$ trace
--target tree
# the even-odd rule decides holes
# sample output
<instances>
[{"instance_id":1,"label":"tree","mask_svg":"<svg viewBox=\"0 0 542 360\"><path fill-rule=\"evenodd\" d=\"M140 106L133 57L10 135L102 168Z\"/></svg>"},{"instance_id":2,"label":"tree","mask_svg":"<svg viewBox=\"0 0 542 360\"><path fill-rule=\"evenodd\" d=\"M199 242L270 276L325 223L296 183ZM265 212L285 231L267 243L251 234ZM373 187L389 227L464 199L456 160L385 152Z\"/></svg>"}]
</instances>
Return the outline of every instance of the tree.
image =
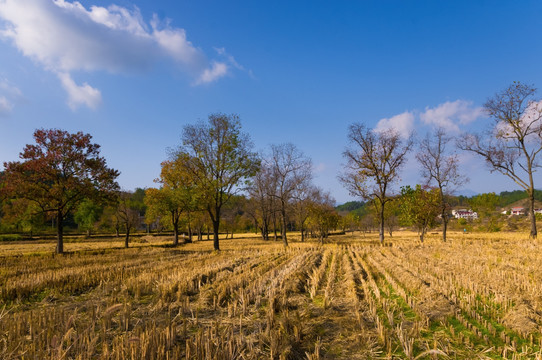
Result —
<instances>
[{"instance_id":1,"label":"tree","mask_svg":"<svg viewBox=\"0 0 542 360\"><path fill-rule=\"evenodd\" d=\"M28 232L31 239L35 230L41 230L44 226L45 220L45 215L35 203L23 198L13 198L4 203L2 214L2 222L6 225L11 224L18 231Z\"/></svg>"},{"instance_id":2,"label":"tree","mask_svg":"<svg viewBox=\"0 0 542 360\"><path fill-rule=\"evenodd\" d=\"M301 242L305 241L306 224L308 219L310 215L310 207L316 197L320 195L321 190L317 188L313 187L302 187L294 196L294 200L290 207L300 231L301 235Z\"/></svg>"},{"instance_id":3,"label":"tree","mask_svg":"<svg viewBox=\"0 0 542 360\"><path fill-rule=\"evenodd\" d=\"M132 229L136 229L141 221L141 215L140 211L141 207L140 199L138 197L136 193L123 192L118 193L118 206L116 211L116 215L118 223L124 227L125 231L125 248L129 248L129 243L130 233Z\"/></svg>"},{"instance_id":4,"label":"tree","mask_svg":"<svg viewBox=\"0 0 542 360\"><path fill-rule=\"evenodd\" d=\"M256 152L252 152L253 145L248 135L241 131L241 124L237 115L227 115L218 113L210 115L207 123L200 122L195 125L188 125L184 127L182 137L182 145L177 153L178 158L183 160L184 166L191 175L202 206L208 213L212 223L214 236L214 249L219 251L219 232L222 209L232 196L240 191L248 184L248 180L257 172L260 162Z\"/></svg>"},{"instance_id":5,"label":"tree","mask_svg":"<svg viewBox=\"0 0 542 360\"><path fill-rule=\"evenodd\" d=\"M87 232L87 237L90 237L96 223L99 219L103 212L103 207L90 200L86 199L79 204L74 214L74 220L78 225L80 229Z\"/></svg>"},{"instance_id":6,"label":"tree","mask_svg":"<svg viewBox=\"0 0 542 360\"><path fill-rule=\"evenodd\" d=\"M460 186L468 182L468 178L459 173L459 160L457 155L448 151L447 146L451 140L443 128L439 128L433 132L435 133L427 134L420 144L419 152L415 156L422 168L422 176L425 180L425 185L430 186L434 185L439 191L440 215L442 220L443 228L442 238L444 242L446 241L447 229L449 219L448 215L451 207L448 200L452 192Z\"/></svg>"},{"instance_id":7,"label":"tree","mask_svg":"<svg viewBox=\"0 0 542 360\"><path fill-rule=\"evenodd\" d=\"M467 201L469 205L473 211L477 212L480 217L490 217L495 211L500 202L500 197L493 192L491 193L485 193L476 195L472 197Z\"/></svg>"},{"instance_id":8,"label":"tree","mask_svg":"<svg viewBox=\"0 0 542 360\"><path fill-rule=\"evenodd\" d=\"M75 209L79 203L85 199L91 199L99 202L108 198L119 188L115 180L119 176L119 171L107 168L105 159L99 156L100 145L91 143L92 136L80 132L73 134L57 129L39 129L34 132L35 144L27 144L20 155L21 161L4 163L5 171L5 185L2 191L12 197L24 198L38 205L41 212L55 214L57 226L57 240L56 253L63 253L63 222L66 215Z\"/></svg>"},{"instance_id":9,"label":"tree","mask_svg":"<svg viewBox=\"0 0 542 360\"><path fill-rule=\"evenodd\" d=\"M291 143L285 143L287 144L271 145L271 157L268 161L271 169L271 174L275 182L274 191L268 194L277 200L281 218L281 234L284 245L288 246L286 231L287 231L287 209L291 202L297 195L310 187L310 183L312 179L312 161L307 157Z\"/></svg>"},{"instance_id":10,"label":"tree","mask_svg":"<svg viewBox=\"0 0 542 360\"><path fill-rule=\"evenodd\" d=\"M485 110L494 122L488 127L483 135L477 134L464 134L458 142L458 147L464 150L473 152L483 158L492 172L496 171L507 176L527 192L529 199L530 207L529 212L531 223L530 238L537 238L536 220L534 210L535 193L533 174L541 165L537 157L542 149L542 102L534 99L536 89L532 86L523 84L519 82L515 82L507 88L489 99L484 105Z\"/></svg>"},{"instance_id":11,"label":"tree","mask_svg":"<svg viewBox=\"0 0 542 360\"><path fill-rule=\"evenodd\" d=\"M183 213L190 217L190 213L197 210L197 204L198 200L193 179L191 175L184 166L186 159L179 155L176 159L162 162L162 166L160 178L155 181L163 185L160 189L150 188L146 190L145 202L153 218L157 218L162 215L169 216L174 232L174 240L173 245L177 247L179 236L179 224L180 218Z\"/></svg>"},{"instance_id":12,"label":"tree","mask_svg":"<svg viewBox=\"0 0 542 360\"><path fill-rule=\"evenodd\" d=\"M335 200L331 196L329 193L325 193L319 189L315 189L312 193L311 201L308 207L309 211L309 217L308 222L314 231L318 235L319 241L322 245L324 243L324 239L327 238L331 230L336 228L339 222L339 216L334 207Z\"/></svg>"},{"instance_id":13,"label":"tree","mask_svg":"<svg viewBox=\"0 0 542 360\"><path fill-rule=\"evenodd\" d=\"M385 206L390 200L391 187L399 178L399 172L406 160L406 156L413 144L412 135L404 142L398 133L391 129L379 132L368 129L363 124L355 123L349 126L348 133L349 145L342 154L347 161L344 173L339 176L340 180L353 196L358 196L367 201L373 200L377 202L379 210L379 232L380 244L384 243L384 232Z\"/></svg>"},{"instance_id":14,"label":"tree","mask_svg":"<svg viewBox=\"0 0 542 360\"><path fill-rule=\"evenodd\" d=\"M437 216L440 212L440 190L436 188L430 189L424 189L419 184L414 189L409 186L405 186L401 188L401 215L403 222L407 225L412 225L417 228L421 242L423 243L425 234L427 230L435 225Z\"/></svg>"},{"instance_id":15,"label":"tree","mask_svg":"<svg viewBox=\"0 0 542 360\"><path fill-rule=\"evenodd\" d=\"M260 167L259 171L254 176L248 188L248 193L250 197L247 210L250 216L254 219L256 227L260 229L263 240L269 240L269 232L274 213L276 212L275 199L268 194L275 193L274 189L276 184L272 174L272 170L269 164L263 162Z\"/></svg>"}]
</instances>

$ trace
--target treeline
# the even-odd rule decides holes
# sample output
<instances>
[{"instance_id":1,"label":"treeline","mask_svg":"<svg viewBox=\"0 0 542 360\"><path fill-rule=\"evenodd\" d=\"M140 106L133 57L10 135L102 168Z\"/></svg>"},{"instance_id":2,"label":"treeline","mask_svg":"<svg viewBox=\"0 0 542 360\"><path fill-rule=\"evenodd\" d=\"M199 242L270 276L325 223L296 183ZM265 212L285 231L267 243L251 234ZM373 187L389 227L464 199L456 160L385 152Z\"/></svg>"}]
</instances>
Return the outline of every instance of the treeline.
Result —
<instances>
[{"instance_id":1,"label":"treeline","mask_svg":"<svg viewBox=\"0 0 542 360\"><path fill-rule=\"evenodd\" d=\"M503 191L498 194L490 193L485 195L495 196L495 207L493 210L497 211L497 206L501 208L505 208L521 200L527 200L528 196L526 192L521 190L515 190L513 191ZM350 201L335 207L335 208L339 214L343 214L352 212L361 218L369 212L368 208L371 203L359 201ZM481 194L468 197L463 195L450 195L450 206L457 207L476 208L477 199L485 194ZM534 199L542 203L542 190L534 190Z\"/></svg>"},{"instance_id":2,"label":"treeline","mask_svg":"<svg viewBox=\"0 0 542 360\"><path fill-rule=\"evenodd\" d=\"M464 185L469 179L459 172L458 150L471 152L484 159L490 169L509 177L523 189L528 201L528 212L531 226L530 237L537 238L535 200L541 193L535 189L534 174L539 165L536 157L542 150L542 103L533 99L535 88L515 82L509 88L489 99L484 108L494 121L485 135L465 133L454 139L442 128L437 128L418 141L413 134L406 137L393 129L379 130L369 128L363 123L354 123L348 127L348 143L343 154L346 163L338 178L351 194L366 203L349 203L336 210L331 194L313 185L312 161L291 143L271 145L264 153L257 153L248 134L242 132L238 115L212 114L208 120L184 126L180 144L163 163L156 187L134 192L121 191L117 182L119 171L107 167L106 161L99 153L100 146L91 142L92 136L80 132L75 134L56 129L39 129L34 132L35 144L26 145L20 155L21 161L4 162L5 170L0 180L0 198L2 202L1 225L4 229L26 227L32 229L49 220L56 228L58 253L63 253L64 226L72 220L90 235L96 226L125 233L125 247L129 245L130 232L142 224L158 229L170 228L174 234L173 245L178 245L180 230L188 232L187 242L193 233L212 232L214 250L220 250L219 233L250 229L257 230L265 240L279 238L288 246L288 230L300 231L302 242L309 233L322 241L336 228L354 228L367 222L370 214L378 225L380 242L384 243L386 228L389 233L399 219L403 225L417 228L422 242L424 234L438 223L442 224L442 238L445 242L452 206L466 204L482 213L494 211L495 207L520 198L521 192L507 192L499 197L494 194L483 194L470 198L452 196L454 190ZM413 151L420 167L421 185L401 187L400 193L395 192L408 155Z\"/></svg>"}]
</instances>

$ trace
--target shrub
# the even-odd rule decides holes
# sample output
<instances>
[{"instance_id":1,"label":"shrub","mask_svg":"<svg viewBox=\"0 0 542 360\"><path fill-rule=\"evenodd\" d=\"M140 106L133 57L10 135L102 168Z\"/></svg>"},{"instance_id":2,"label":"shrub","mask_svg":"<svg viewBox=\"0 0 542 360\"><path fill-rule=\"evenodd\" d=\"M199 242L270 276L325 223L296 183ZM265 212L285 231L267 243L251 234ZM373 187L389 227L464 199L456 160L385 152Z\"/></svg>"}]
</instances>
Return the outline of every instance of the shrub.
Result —
<instances>
[{"instance_id":1,"label":"shrub","mask_svg":"<svg viewBox=\"0 0 542 360\"><path fill-rule=\"evenodd\" d=\"M0 242L7 241L18 241L22 240L22 236L19 234L0 234Z\"/></svg>"}]
</instances>

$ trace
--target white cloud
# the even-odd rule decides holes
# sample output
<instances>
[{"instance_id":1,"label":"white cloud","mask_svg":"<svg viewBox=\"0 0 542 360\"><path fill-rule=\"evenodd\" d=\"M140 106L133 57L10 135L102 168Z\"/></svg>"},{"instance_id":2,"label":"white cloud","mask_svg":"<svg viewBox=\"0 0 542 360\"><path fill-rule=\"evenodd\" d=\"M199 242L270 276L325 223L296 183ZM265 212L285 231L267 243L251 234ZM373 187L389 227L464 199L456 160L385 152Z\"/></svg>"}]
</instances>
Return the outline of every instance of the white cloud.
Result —
<instances>
[{"instance_id":1,"label":"white cloud","mask_svg":"<svg viewBox=\"0 0 542 360\"><path fill-rule=\"evenodd\" d=\"M17 87L13 85L6 79L0 78L0 116L8 116L12 111L14 107L15 102L19 101L22 97L22 93Z\"/></svg>"},{"instance_id":2,"label":"white cloud","mask_svg":"<svg viewBox=\"0 0 542 360\"><path fill-rule=\"evenodd\" d=\"M0 93L8 94L9 95L15 97L20 97L22 96L22 92L15 86L11 84L10 83L7 79L0 79Z\"/></svg>"},{"instance_id":3,"label":"white cloud","mask_svg":"<svg viewBox=\"0 0 542 360\"><path fill-rule=\"evenodd\" d=\"M95 109L101 104L102 100L100 91L92 87L86 83L80 86L76 84L68 73L59 73L58 76L61 81L63 87L67 92L69 97L68 104L72 110L76 109L81 105L85 105L91 109Z\"/></svg>"},{"instance_id":4,"label":"white cloud","mask_svg":"<svg viewBox=\"0 0 542 360\"><path fill-rule=\"evenodd\" d=\"M0 96L0 116L6 116L10 114L12 110L13 106L13 105L6 97L2 96Z\"/></svg>"},{"instance_id":5,"label":"white cloud","mask_svg":"<svg viewBox=\"0 0 542 360\"><path fill-rule=\"evenodd\" d=\"M433 108L426 107L424 112L420 114L420 118L425 124L443 128L448 131L457 133L460 132L458 124L461 125L469 124L483 115L483 109L480 107L473 107L473 103L471 101L457 100L456 101L443 103Z\"/></svg>"},{"instance_id":6,"label":"white cloud","mask_svg":"<svg viewBox=\"0 0 542 360\"><path fill-rule=\"evenodd\" d=\"M389 118L380 119L375 128L375 131L379 132L391 129L395 130L402 137L406 138L410 135L414 128L414 114L408 111L407 111Z\"/></svg>"},{"instance_id":7,"label":"white cloud","mask_svg":"<svg viewBox=\"0 0 542 360\"><path fill-rule=\"evenodd\" d=\"M171 27L168 21L161 22L155 14L149 25L145 23L138 8L129 9L114 5L106 7L92 6L88 9L77 1L71 2L63 0L0 0L0 19L4 20L3 27L0 31L0 37L8 39L26 56L59 75L61 79L75 71L139 72L148 69L161 59L168 59L172 60L196 79L196 84L214 81L228 73L228 64L221 62L210 62L202 51L188 41L184 29ZM86 100L80 99L79 103L95 104L96 92L88 84L76 87L85 91L79 91L91 97Z\"/></svg>"},{"instance_id":8,"label":"white cloud","mask_svg":"<svg viewBox=\"0 0 542 360\"><path fill-rule=\"evenodd\" d=\"M194 84L196 85L213 82L227 74L228 68L224 63L214 62L213 61L211 69L205 69L204 71Z\"/></svg>"},{"instance_id":9,"label":"white cloud","mask_svg":"<svg viewBox=\"0 0 542 360\"><path fill-rule=\"evenodd\" d=\"M327 171L327 167L325 163L319 163L314 167L314 171L317 173L323 173L326 169Z\"/></svg>"},{"instance_id":10,"label":"white cloud","mask_svg":"<svg viewBox=\"0 0 542 360\"><path fill-rule=\"evenodd\" d=\"M542 100L538 101L534 101L530 102L523 113L518 125L522 130L524 132L529 132L529 136L526 136L526 141L529 143L535 142L536 143L540 141L539 131L542 129ZM496 126L494 130L494 136L513 136L514 131L511 125L504 121L500 121Z\"/></svg>"}]
</instances>

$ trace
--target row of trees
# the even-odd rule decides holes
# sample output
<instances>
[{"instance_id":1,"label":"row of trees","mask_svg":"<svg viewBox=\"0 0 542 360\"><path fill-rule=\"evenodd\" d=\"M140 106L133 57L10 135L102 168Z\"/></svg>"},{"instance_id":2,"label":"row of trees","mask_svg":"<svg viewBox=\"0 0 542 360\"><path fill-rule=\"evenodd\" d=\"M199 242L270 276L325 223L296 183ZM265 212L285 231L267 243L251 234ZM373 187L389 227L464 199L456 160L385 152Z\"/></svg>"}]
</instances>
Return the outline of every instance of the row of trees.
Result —
<instances>
[{"instance_id":1,"label":"row of trees","mask_svg":"<svg viewBox=\"0 0 542 360\"><path fill-rule=\"evenodd\" d=\"M534 174L541 165L538 155L542 149L542 102L534 100L535 88L517 82L513 84L487 101L484 106L486 112L493 121L482 134L465 134L454 140L458 149L476 154L484 160L492 172L498 172L507 176L527 192L529 200L530 238L537 238L535 210L535 193ZM407 159L407 155L413 148L413 135L404 140L394 129L378 132L367 128L363 123L356 123L349 127L348 135L349 145L343 154L347 162L345 171L339 178L349 190L351 194L373 202L379 213L379 225L380 241L384 242L384 221L386 204L393 198L392 187L399 179L400 171ZM450 204L448 200L450 194L468 179L458 172L458 156L449 145L452 140L443 129L437 129L420 143L416 157L422 169L425 186L435 190L425 191L421 187L414 189L404 189L404 194L413 198L408 207L412 209L434 197L438 199L438 206L443 226L443 240L446 241L446 233ZM425 220L415 219L423 223Z\"/></svg>"},{"instance_id":2,"label":"row of trees","mask_svg":"<svg viewBox=\"0 0 542 360\"><path fill-rule=\"evenodd\" d=\"M224 209L239 193L249 194L243 211L250 215L266 240L272 228L281 230L282 241L288 246L287 231L293 222L301 231L303 241L308 224L323 239L338 222L331 196L312 185L312 165L310 160L292 144L272 145L266 154L256 154L248 134L242 132L239 119L236 115L212 114L207 121L185 126L182 133L180 146L172 151L167 161L163 162L160 176L157 180L159 187L146 190L145 203L148 208L148 216L156 219L169 218L174 232L174 245L179 242L179 220L187 217L189 226L197 214L206 213L212 226L214 249L219 250L219 232ZM133 210L130 197L120 191L116 179L120 172L108 167L104 158L99 155L99 145L91 143L91 135L80 133L72 134L56 129L49 130L39 129L34 134L36 143L25 147L18 161L4 163L5 170L0 183L0 195L11 202L20 201L20 212L55 215L57 228L57 253L63 253L63 227L66 216L78 209L82 220L93 217L98 210L94 207L114 204L116 217L125 225L127 247L130 230L140 214ZM508 176L526 191L530 199L531 237L537 237L536 220L534 214L534 173L540 165L537 156L542 149L542 105L533 99L535 88L518 83L514 84L488 101L484 106L493 123L484 134L465 134L455 141L457 148L480 155L493 170ZM348 145L343 154L346 161L345 171L338 177L351 194L371 202L378 216L380 241L384 241L386 207L395 195L393 191L409 153L414 149L414 137L403 138L394 130L376 131L356 122L348 128ZM454 148L450 146L453 140L440 128L419 142L416 158L422 168L423 186L402 187L402 212L411 223L418 226L422 236L438 213L442 221L445 242L450 206L449 197L457 187L468 180L458 172L459 160Z\"/></svg>"},{"instance_id":3,"label":"row of trees","mask_svg":"<svg viewBox=\"0 0 542 360\"><path fill-rule=\"evenodd\" d=\"M63 253L63 228L66 217L72 213L80 227L89 231L99 218L105 214L114 221L117 232L121 226L126 234L125 246L128 246L130 231L142 220L141 202L146 208L147 221L162 221L168 219L174 231L174 246L179 243L179 225L182 220L188 224L190 234L192 224L202 224L201 214L206 213L212 228L214 248L219 251L219 231L225 208L235 200L239 202L238 194L246 192L250 195L243 205L261 231L263 237L268 239L270 229L280 229L283 242L288 245L286 230L292 227L294 214L301 214L301 228L304 237L306 224L312 224L311 229L323 239L338 222L331 197L312 185L312 163L292 144L273 145L269 155L262 155L252 151L253 145L247 134L242 132L240 122L236 115L212 114L208 121L186 126L183 131L181 145L171 152L169 160L163 162L160 176L156 181L161 187L145 189L144 200L135 201L136 194L121 191L116 181L119 171L108 168L104 158L99 156L99 145L91 143L91 135L80 133L73 134L57 129L35 131L34 136L36 144L27 145L20 155L21 161L5 163L0 186L2 197L16 216L23 217L26 212L33 219L45 214L53 216L57 227L57 253Z\"/></svg>"},{"instance_id":4,"label":"row of trees","mask_svg":"<svg viewBox=\"0 0 542 360\"><path fill-rule=\"evenodd\" d=\"M312 185L312 162L292 144L272 145L268 154L258 154L252 151L253 146L247 135L241 132L239 118L235 115L214 114L209 117L208 123L201 122L195 125L186 126L183 132L181 146L171 152L169 160L163 162L160 178L156 180L160 187L147 189L147 203L150 213L157 218L166 216L170 217L175 236L174 244L178 244L179 222L184 215L190 227L193 215L203 211L207 213L212 225L214 248L219 251L219 232L224 209L239 193L245 193L243 210L253 219L255 225L260 231L264 239L269 239L270 230L280 230L283 243L288 246L287 230L292 228L293 222L298 224L304 239L307 221L317 224L318 232L322 240L337 223L337 215L333 208L334 202L330 195Z\"/></svg>"}]
</instances>

